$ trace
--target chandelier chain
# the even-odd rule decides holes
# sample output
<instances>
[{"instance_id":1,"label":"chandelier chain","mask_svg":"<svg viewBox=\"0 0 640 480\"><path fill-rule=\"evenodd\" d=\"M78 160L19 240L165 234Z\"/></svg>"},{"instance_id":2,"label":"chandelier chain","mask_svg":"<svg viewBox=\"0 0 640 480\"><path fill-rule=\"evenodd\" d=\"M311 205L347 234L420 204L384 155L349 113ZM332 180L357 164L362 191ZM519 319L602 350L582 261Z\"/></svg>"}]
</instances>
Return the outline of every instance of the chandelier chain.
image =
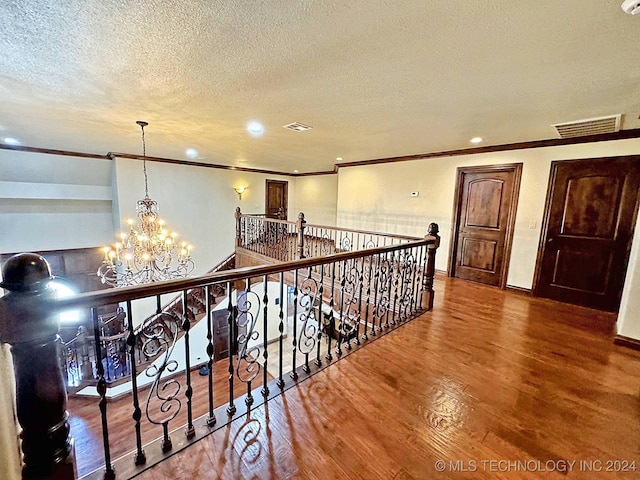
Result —
<instances>
[{"instance_id":1,"label":"chandelier chain","mask_svg":"<svg viewBox=\"0 0 640 480\"><path fill-rule=\"evenodd\" d=\"M146 145L144 127L145 126L143 122L140 123L142 134L143 158L143 168L145 187L145 197L148 197L148 178L146 164Z\"/></svg>"}]
</instances>

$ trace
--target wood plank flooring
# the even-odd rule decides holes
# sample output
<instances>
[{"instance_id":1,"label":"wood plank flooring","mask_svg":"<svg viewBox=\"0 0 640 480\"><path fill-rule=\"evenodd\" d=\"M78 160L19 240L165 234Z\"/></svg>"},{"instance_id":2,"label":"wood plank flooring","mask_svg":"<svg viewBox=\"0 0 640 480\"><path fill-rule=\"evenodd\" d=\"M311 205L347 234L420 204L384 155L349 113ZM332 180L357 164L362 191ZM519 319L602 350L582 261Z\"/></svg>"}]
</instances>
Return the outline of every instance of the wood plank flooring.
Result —
<instances>
[{"instance_id":1,"label":"wood plank flooring","mask_svg":"<svg viewBox=\"0 0 640 480\"><path fill-rule=\"evenodd\" d=\"M640 352L612 345L614 315L439 276L436 280L436 303L434 309L342 360L169 459L139 475L140 479L211 478L234 479L404 479L487 478L532 479L637 478L637 472L621 472L640 465ZM130 423L131 407L123 410L124 422ZM112 432L122 428L114 424Z\"/></svg>"}]
</instances>

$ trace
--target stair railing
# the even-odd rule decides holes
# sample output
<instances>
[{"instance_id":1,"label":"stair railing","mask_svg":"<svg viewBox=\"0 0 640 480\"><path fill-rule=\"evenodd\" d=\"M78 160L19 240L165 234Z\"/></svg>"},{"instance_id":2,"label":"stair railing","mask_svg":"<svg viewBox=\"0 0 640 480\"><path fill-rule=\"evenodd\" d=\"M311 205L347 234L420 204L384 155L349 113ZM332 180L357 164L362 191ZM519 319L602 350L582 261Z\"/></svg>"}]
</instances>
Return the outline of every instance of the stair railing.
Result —
<instances>
[{"instance_id":1,"label":"stair railing","mask_svg":"<svg viewBox=\"0 0 640 480\"><path fill-rule=\"evenodd\" d=\"M183 310L193 323L201 319L206 310L206 300L203 288L191 289L187 294L187 310L183 308L184 295L179 295L159 308L146 319L134 328L137 366L140 368L153 362L158 354L152 346L158 343L158 334L162 334L167 342L172 343L175 335L180 336ZM113 387L127 381L130 374L129 355L127 355L127 317L123 308L119 307L115 313L98 316L100 348L105 380L107 387ZM68 394L82 392L85 387L98 385L95 337L85 326L81 325L78 329L76 336L61 345L59 359ZM234 269L235 253L232 253L206 273ZM217 299L226 297L225 286L217 285L210 290L214 306ZM152 342L148 341L149 336L153 337Z\"/></svg>"},{"instance_id":2,"label":"stair railing","mask_svg":"<svg viewBox=\"0 0 640 480\"><path fill-rule=\"evenodd\" d=\"M0 299L0 342L11 344L16 372L18 419L22 427L25 477L70 479L76 476L62 373L56 360L57 328L53 314L69 309L89 308L93 317L96 358L102 358L98 309L101 305L123 304L127 322L126 345L130 368L131 392L128 397L133 414L128 428L111 428L104 363L96 361L97 385L96 413L101 418L104 453L103 461L96 465L95 458L79 459L78 470L87 479L114 479L117 468L119 478L130 478L253 409L352 352L411 320L433 306L433 279L435 252L439 244L437 225L431 224L428 235L421 239L262 266L223 271L197 277L81 294L69 299L56 299L48 292L48 277L28 275L19 282L2 284L8 293ZM131 302L143 298L159 298L167 294L180 294L183 300L179 328L183 331L180 349L158 334L156 362L140 370ZM205 290L207 322L195 325L187 314L188 291L201 288ZM224 285L226 296L222 312L226 317L226 336L216 336L210 289ZM2 273L8 268L19 272L46 261L33 253L11 258ZM208 383L195 388L191 373L195 356L207 359ZM228 400L221 404L214 403L214 387L223 379ZM218 365L217 342L227 342L229 354ZM194 390L201 390L203 402L194 403ZM137 386L143 376L152 379L150 386ZM170 431L184 423L184 433ZM146 439L159 437L159 441L143 442L143 431ZM176 377L180 364L185 371ZM130 443L132 452L122 451ZM285 314L290 308L294 311L291 317ZM198 339L206 341L198 348Z\"/></svg>"}]
</instances>

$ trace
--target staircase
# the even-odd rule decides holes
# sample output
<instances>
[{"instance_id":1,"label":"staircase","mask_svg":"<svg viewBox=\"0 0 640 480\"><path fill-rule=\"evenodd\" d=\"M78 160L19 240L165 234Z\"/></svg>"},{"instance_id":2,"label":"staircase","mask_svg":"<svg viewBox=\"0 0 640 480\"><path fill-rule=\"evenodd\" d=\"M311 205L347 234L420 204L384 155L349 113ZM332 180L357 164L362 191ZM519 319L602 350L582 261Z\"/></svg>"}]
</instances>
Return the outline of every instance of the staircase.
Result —
<instances>
[{"instance_id":1,"label":"staircase","mask_svg":"<svg viewBox=\"0 0 640 480\"><path fill-rule=\"evenodd\" d=\"M159 308L160 312L152 315L134 329L136 370L141 371L152 363L180 338L184 335L183 323L187 318L192 326L206 316L207 302L205 287L187 290L164 306ZM101 359L105 373L105 379L108 387L115 387L130 380L131 369L129 347L126 340L130 337L124 309L119 308L116 312L98 317L98 322ZM96 352L94 335L89 335L87 326L79 326L78 332L74 338L62 344L59 360L69 395L81 392L88 386L96 386L98 381L96 373ZM209 287L210 308L214 307L227 296L226 288L222 285L216 284ZM235 253L234 252L206 273L211 273L235 269Z\"/></svg>"}]
</instances>

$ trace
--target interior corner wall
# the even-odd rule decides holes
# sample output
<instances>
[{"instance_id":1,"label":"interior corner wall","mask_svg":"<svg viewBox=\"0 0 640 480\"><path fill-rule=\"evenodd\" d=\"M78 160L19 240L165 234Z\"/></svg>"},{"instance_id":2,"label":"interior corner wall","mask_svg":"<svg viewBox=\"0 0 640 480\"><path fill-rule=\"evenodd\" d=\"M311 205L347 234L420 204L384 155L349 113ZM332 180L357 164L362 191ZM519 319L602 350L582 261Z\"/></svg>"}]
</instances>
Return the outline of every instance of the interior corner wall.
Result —
<instances>
[{"instance_id":1,"label":"interior corner wall","mask_svg":"<svg viewBox=\"0 0 640 480\"><path fill-rule=\"evenodd\" d=\"M108 159L98 159L15 151L0 149L0 253L15 253L19 252L98 247L111 239L113 233L112 216L111 172L112 162Z\"/></svg>"},{"instance_id":2,"label":"interior corner wall","mask_svg":"<svg viewBox=\"0 0 640 480\"><path fill-rule=\"evenodd\" d=\"M442 242L437 255L436 268L447 271L457 167L511 163L523 163L523 167L510 264L507 281L509 285L528 289L532 286L551 163L554 160L582 159L640 154L640 138L614 141L568 145L562 146L445 157L353 167L339 168L338 179L337 221L338 226L421 236L425 234L430 221L439 223ZM411 196L411 192L419 192L418 196Z\"/></svg>"},{"instance_id":3,"label":"interior corner wall","mask_svg":"<svg viewBox=\"0 0 640 480\"><path fill-rule=\"evenodd\" d=\"M290 177L239 171L156 162L147 162L149 197L158 203L160 217L165 220L168 228L177 232L179 241L186 241L193 246L192 254L196 267L192 274L197 275L205 273L235 250L235 210L238 205L244 213L264 213L265 203L265 179L271 179L288 181L289 204L294 205L296 201L296 188ZM118 212L113 215L120 219L120 224L116 223L116 228L126 230L127 218L135 218L135 203L144 197L144 187L143 166L140 160L115 158L114 204L118 204ZM240 200L233 187L247 186Z\"/></svg>"},{"instance_id":4,"label":"interior corner wall","mask_svg":"<svg viewBox=\"0 0 640 480\"><path fill-rule=\"evenodd\" d=\"M299 213L304 212L306 221L310 224L336 226L337 207L338 175L334 174L323 175L303 176L295 178L296 190L296 201L289 210L289 220L295 221Z\"/></svg>"}]
</instances>

